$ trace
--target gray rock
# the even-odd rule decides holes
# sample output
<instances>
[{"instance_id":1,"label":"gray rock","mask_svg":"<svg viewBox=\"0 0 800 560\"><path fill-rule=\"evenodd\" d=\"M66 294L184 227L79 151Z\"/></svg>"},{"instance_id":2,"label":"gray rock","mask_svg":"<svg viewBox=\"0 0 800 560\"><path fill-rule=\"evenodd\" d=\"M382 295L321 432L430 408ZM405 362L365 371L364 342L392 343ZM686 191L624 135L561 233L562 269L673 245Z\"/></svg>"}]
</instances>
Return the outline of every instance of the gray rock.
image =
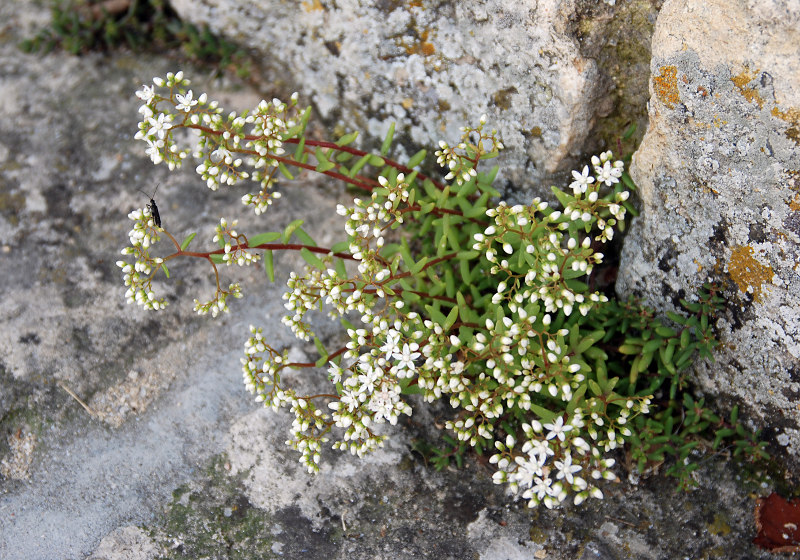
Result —
<instances>
[{"instance_id":1,"label":"gray rock","mask_svg":"<svg viewBox=\"0 0 800 560\"><path fill-rule=\"evenodd\" d=\"M459 139L458 126L474 125L484 112L501 133L507 150L502 157L503 177L527 187L558 170L564 170L581 151L599 111L608 112L605 102L610 85L602 81L595 59L583 54L576 36L576 20L581 20L574 1L550 0L507 2L501 0L429 1L416 3L388 1L342 0L334 3L269 1L255 2L212 0L201 3L179 0L171 3L183 18L243 43L262 55L261 64L313 102L324 120L363 131L373 141L384 136L387 122L395 121L406 145L429 148L442 139L452 143Z\"/></svg>"},{"instance_id":2,"label":"gray rock","mask_svg":"<svg viewBox=\"0 0 800 560\"><path fill-rule=\"evenodd\" d=\"M800 171L800 31L800 2L710 2L672 1L664 4L654 33L649 128L630 170L641 191L643 210L626 238L618 283L619 293L640 295L660 310L676 308L678 298L692 298L704 281L722 281L728 303L717 325L722 344L715 363L699 363L696 377L706 394L722 399L729 406L738 402L794 456L800 458Z\"/></svg>"},{"instance_id":3,"label":"gray rock","mask_svg":"<svg viewBox=\"0 0 800 560\"><path fill-rule=\"evenodd\" d=\"M104 538L88 560L152 560L158 557L159 548L143 530L134 526L119 527Z\"/></svg>"}]
</instances>

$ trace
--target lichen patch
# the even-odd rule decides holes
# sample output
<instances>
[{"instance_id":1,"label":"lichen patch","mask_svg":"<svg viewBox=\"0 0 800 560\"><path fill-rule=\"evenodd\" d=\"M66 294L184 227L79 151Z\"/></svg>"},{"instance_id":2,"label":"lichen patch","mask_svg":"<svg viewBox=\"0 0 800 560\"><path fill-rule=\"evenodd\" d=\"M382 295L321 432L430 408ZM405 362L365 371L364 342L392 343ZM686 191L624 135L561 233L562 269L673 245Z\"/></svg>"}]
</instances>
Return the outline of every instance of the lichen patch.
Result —
<instances>
[{"instance_id":1,"label":"lichen patch","mask_svg":"<svg viewBox=\"0 0 800 560\"><path fill-rule=\"evenodd\" d=\"M17 432L9 436L8 441L10 452L7 456L0 461L0 474L4 477L12 479L23 480L29 478L29 469L33 459L33 453L36 447L36 438L34 434L26 430L20 429Z\"/></svg>"},{"instance_id":2,"label":"lichen patch","mask_svg":"<svg viewBox=\"0 0 800 560\"><path fill-rule=\"evenodd\" d=\"M791 125L785 133L786 137L792 140L797 144L800 145L800 109L794 108L790 108L784 111L779 110L777 106L772 108L771 113L772 115L785 121Z\"/></svg>"},{"instance_id":3,"label":"lichen patch","mask_svg":"<svg viewBox=\"0 0 800 560\"><path fill-rule=\"evenodd\" d=\"M758 70L752 71L749 68L745 67L745 69L739 74L731 78L731 80L748 102L754 102L758 104L759 108L763 108L764 100L754 87L748 87L748 84L755 78L758 73Z\"/></svg>"},{"instance_id":4,"label":"lichen patch","mask_svg":"<svg viewBox=\"0 0 800 560\"><path fill-rule=\"evenodd\" d=\"M754 258L752 247L746 246L738 246L733 249L728 265L729 276L743 293L752 293L754 301L760 302L762 297L764 284L771 284L774 274L772 267L763 265Z\"/></svg>"},{"instance_id":5,"label":"lichen patch","mask_svg":"<svg viewBox=\"0 0 800 560\"><path fill-rule=\"evenodd\" d=\"M661 76L654 76L653 81L654 93L659 100L670 109L674 108L676 104L680 103L680 98L677 83L677 69L674 65L666 66L660 68Z\"/></svg>"}]
</instances>

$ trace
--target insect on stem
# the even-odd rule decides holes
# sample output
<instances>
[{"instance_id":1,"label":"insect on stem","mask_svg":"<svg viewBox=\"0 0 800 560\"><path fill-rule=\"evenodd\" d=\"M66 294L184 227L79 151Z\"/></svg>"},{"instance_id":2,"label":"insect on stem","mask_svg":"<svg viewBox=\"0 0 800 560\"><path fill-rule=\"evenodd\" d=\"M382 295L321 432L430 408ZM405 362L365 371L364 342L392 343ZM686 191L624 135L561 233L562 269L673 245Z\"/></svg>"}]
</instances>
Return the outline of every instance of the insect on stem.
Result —
<instances>
[{"instance_id":1,"label":"insect on stem","mask_svg":"<svg viewBox=\"0 0 800 560\"><path fill-rule=\"evenodd\" d=\"M156 188L152 195L148 195L144 190L138 189L141 192L147 196L151 201L146 205L151 214L153 218L154 222L157 227L161 228L161 221L159 213L154 197L161 183L159 183Z\"/></svg>"}]
</instances>

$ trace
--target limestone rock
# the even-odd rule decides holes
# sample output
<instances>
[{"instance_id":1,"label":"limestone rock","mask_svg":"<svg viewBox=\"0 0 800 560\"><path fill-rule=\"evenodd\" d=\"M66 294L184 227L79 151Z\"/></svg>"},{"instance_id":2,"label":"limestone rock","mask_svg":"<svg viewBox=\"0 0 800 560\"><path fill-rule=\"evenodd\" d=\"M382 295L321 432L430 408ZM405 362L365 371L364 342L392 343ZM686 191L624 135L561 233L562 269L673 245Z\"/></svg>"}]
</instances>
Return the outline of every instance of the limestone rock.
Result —
<instances>
[{"instance_id":1,"label":"limestone rock","mask_svg":"<svg viewBox=\"0 0 800 560\"><path fill-rule=\"evenodd\" d=\"M640 295L660 310L675 308L679 298L692 298L704 281L723 282L727 304L717 325L722 343L716 362L699 364L697 379L707 393L744 406L797 458L800 452L800 182L800 2L721 0L699 3L687 0L666 1L658 18L652 46L650 124L639 151L634 155L631 174L641 190L643 209L625 242L617 291Z\"/></svg>"},{"instance_id":2,"label":"limestone rock","mask_svg":"<svg viewBox=\"0 0 800 560\"><path fill-rule=\"evenodd\" d=\"M102 540L95 552L90 556L88 560L153 560L159 556L158 548L142 529L134 526L125 526L114 530Z\"/></svg>"},{"instance_id":3,"label":"limestone rock","mask_svg":"<svg viewBox=\"0 0 800 560\"><path fill-rule=\"evenodd\" d=\"M459 126L476 124L481 114L488 113L489 123L500 131L506 147L501 166L506 179L529 184L573 163L569 158L580 154L607 91L601 82L596 61L582 54L573 30L577 2L566 0L527 0L516 2L486 0L405 2L353 0L295 2L210 0L202 3L179 0L171 2L182 18L198 25L208 24L213 31L264 53L263 63L276 79L283 80L313 102L324 120L366 132L371 139L382 139L390 122L397 121L398 133L411 149L435 146L441 138L449 142L459 140Z\"/></svg>"}]
</instances>

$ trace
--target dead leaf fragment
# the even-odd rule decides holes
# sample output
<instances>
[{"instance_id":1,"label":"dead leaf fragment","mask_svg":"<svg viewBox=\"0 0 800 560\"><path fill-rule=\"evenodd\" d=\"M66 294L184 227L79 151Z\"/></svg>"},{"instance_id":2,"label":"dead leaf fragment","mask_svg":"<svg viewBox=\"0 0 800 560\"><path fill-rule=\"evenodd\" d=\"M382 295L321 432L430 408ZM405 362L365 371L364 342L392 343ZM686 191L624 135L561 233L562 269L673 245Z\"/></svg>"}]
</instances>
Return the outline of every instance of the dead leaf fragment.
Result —
<instances>
[{"instance_id":1,"label":"dead leaf fragment","mask_svg":"<svg viewBox=\"0 0 800 560\"><path fill-rule=\"evenodd\" d=\"M791 553L800 551L800 499L787 500L773 492L769 497L757 499L755 511L755 518L757 533L753 543L772 552Z\"/></svg>"}]
</instances>

